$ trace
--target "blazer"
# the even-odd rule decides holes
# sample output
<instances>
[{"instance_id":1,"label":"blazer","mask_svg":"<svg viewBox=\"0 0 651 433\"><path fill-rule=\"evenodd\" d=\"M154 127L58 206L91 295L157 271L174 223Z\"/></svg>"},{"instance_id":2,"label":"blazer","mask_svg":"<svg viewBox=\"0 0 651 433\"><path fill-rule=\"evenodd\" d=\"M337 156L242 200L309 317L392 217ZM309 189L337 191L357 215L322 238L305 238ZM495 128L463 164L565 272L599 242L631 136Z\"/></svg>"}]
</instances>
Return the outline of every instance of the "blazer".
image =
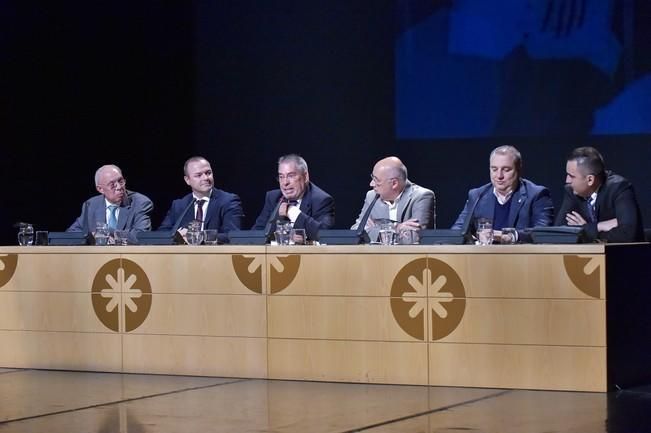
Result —
<instances>
[{"instance_id":1,"label":"blazer","mask_svg":"<svg viewBox=\"0 0 651 433\"><path fill-rule=\"evenodd\" d=\"M147 231L151 230L151 224L150 215L153 209L153 203L149 198L142 194L132 191L127 190L119 209L117 225L117 229L124 230L128 230L132 232L139 231ZM66 231L71 232L93 232L98 222L106 223L106 203L103 195L97 195L85 201L82 206L81 214L75 221Z\"/></svg>"},{"instance_id":2,"label":"blazer","mask_svg":"<svg viewBox=\"0 0 651 433\"><path fill-rule=\"evenodd\" d=\"M397 215L397 222L402 222L413 218L418 219L421 225L427 228L435 228L435 210L436 204L435 195L433 191L413 183L407 180L405 188L398 200ZM389 206L383 201L378 199L375 203L369 216L369 220L389 220ZM370 190L366 194L363 206L355 223L351 227L352 230L357 230L361 219L376 196L375 190ZM371 226L366 229L371 241L375 241L379 233L379 226Z\"/></svg>"},{"instance_id":3,"label":"blazer","mask_svg":"<svg viewBox=\"0 0 651 433\"><path fill-rule=\"evenodd\" d=\"M637 201L633 186L630 181L611 171L607 171L607 179L598 190L595 205L595 213L597 222L588 222L583 226L588 240L593 241L598 239L610 242L640 242L645 241L643 225L640 209ZM567 213L574 211L578 212L585 220L589 221L587 203L585 199L574 194L570 186L566 184L563 201L555 223L557 225L568 225L565 218ZM598 222L607 220L617 218L618 227L606 232L598 232L597 226Z\"/></svg>"},{"instance_id":4,"label":"blazer","mask_svg":"<svg viewBox=\"0 0 651 433\"><path fill-rule=\"evenodd\" d=\"M294 224L294 228L302 228L306 230L307 239L314 240L318 239L318 231L321 229L329 229L335 226L335 208L334 199L327 193L310 181L301 200L299 208L301 212ZM276 220L278 219L278 205L282 197L282 193L280 189L274 189L266 193L264 206L255 223L252 229L257 230L263 230L268 228L268 235L275 231Z\"/></svg>"},{"instance_id":5,"label":"blazer","mask_svg":"<svg viewBox=\"0 0 651 433\"><path fill-rule=\"evenodd\" d=\"M242 224L243 212L241 201L238 195L221 190L213 187L206 211L204 215L204 229L214 229L218 230L218 239L222 242L228 242L227 233L232 230L239 230ZM174 200L165 218L159 227L159 230L171 230L180 217L180 223L179 227L187 227L188 223L194 220L194 206L189 206L194 196L190 193L179 199Z\"/></svg>"},{"instance_id":6,"label":"blazer","mask_svg":"<svg viewBox=\"0 0 651 433\"><path fill-rule=\"evenodd\" d=\"M550 192L546 187L538 185L522 177L519 182L519 187L513 193L506 227L513 227L518 229L519 238L525 242L528 238L523 229L541 226L549 226L553 223L554 209ZM496 199L493 193L493 185L489 183L480 187L470 190L464 207L452 227L454 229L469 229L466 231L472 233L476 232L476 219L481 218L488 218L492 220L494 215Z\"/></svg>"}]
</instances>

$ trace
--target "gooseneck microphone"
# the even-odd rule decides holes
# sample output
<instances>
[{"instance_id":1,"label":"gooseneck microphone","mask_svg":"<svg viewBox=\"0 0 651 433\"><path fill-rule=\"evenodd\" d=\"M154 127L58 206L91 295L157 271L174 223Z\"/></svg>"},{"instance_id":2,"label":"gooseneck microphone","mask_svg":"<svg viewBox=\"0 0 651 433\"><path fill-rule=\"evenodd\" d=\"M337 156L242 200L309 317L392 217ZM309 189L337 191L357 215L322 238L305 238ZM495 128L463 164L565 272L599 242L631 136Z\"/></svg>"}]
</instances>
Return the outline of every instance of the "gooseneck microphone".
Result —
<instances>
[{"instance_id":1,"label":"gooseneck microphone","mask_svg":"<svg viewBox=\"0 0 651 433\"><path fill-rule=\"evenodd\" d=\"M361 219L356 232L359 237L363 236L368 219L373 208L378 199L379 199L380 195L376 193L376 194L366 211Z\"/></svg>"},{"instance_id":2,"label":"gooseneck microphone","mask_svg":"<svg viewBox=\"0 0 651 433\"><path fill-rule=\"evenodd\" d=\"M194 206L197 201L194 197L190 202L184 210L177 219L171 230L172 233L175 233L179 228L183 219L191 208Z\"/></svg>"}]
</instances>

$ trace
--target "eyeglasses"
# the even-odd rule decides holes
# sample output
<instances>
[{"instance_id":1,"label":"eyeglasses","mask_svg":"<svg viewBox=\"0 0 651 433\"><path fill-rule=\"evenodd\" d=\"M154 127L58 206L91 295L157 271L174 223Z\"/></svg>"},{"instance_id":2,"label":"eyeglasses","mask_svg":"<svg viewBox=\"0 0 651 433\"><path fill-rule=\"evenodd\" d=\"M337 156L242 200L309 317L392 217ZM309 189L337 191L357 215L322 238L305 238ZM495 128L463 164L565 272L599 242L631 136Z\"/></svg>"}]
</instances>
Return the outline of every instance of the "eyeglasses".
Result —
<instances>
[{"instance_id":1,"label":"eyeglasses","mask_svg":"<svg viewBox=\"0 0 651 433\"><path fill-rule=\"evenodd\" d=\"M279 174L276 179L280 182L284 182L286 180L290 182L292 182L297 179L300 175L300 174L295 172L291 172L286 174Z\"/></svg>"},{"instance_id":2,"label":"eyeglasses","mask_svg":"<svg viewBox=\"0 0 651 433\"><path fill-rule=\"evenodd\" d=\"M118 186L118 185L122 187L125 185L126 181L123 177L122 177L118 179L110 182L104 185L105 186L113 190L115 190Z\"/></svg>"},{"instance_id":3,"label":"eyeglasses","mask_svg":"<svg viewBox=\"0 0 651 433\"><path fill-rule=\"evenodd\" d=\"M380 185L381 183L386 181L390 181L398 178L394 177L388 178L384 180L381 180L371 173L370 175L371 179L376 185Z\"/></svg>"}]
</instances>

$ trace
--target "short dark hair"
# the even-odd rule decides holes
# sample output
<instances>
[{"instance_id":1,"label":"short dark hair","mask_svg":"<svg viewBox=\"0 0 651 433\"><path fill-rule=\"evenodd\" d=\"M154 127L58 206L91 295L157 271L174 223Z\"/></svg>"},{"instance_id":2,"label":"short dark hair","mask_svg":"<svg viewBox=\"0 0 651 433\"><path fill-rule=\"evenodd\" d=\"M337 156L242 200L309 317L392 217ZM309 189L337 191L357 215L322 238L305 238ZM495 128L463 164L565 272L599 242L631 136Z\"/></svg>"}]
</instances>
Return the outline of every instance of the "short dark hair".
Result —
<instances>
[{"instance_id":1,"label":"short dark hair","mask_svg":"<svg viewBox=\"0 0 651 433\"><path fill-rule=\"evenodd\" d=\"M209 161L205 158L201 156L194 156L192 157L191 157L185 161L183 168L184 175L187 176L187 168L190 163L204 160L209 163Z\"/></svg>"},{"instance_id":2,"label":"short dark hair","mask_svg":"<svg viewBox=\"0 0 651 433\"><path fill-rule=\"evenodd\" d=\"M606 167L602 156L597 149L587 146L583 147L575 148L568 157L568 161L575 161L579 170L580 170L583 175L593 175L600 179L603 182L606 178Z\"/></svg>"}]
</instances>

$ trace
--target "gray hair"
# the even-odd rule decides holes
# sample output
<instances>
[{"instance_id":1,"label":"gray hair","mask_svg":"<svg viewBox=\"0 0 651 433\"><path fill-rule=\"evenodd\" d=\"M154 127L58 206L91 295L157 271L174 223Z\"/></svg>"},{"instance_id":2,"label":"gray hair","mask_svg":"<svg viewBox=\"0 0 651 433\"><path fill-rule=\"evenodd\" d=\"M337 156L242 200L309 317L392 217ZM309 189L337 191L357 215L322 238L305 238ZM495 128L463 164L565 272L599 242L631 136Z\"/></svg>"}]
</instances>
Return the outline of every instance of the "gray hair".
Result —
<instances>
[{"instance_id":1,"label":"gray hair","mask_svg":"<svg viewBox=\"0 0 651 433\"><path fill-rule=\"evenodd\" d=\"M521 174L522 170L522 158L520 152L513 146L508 145L504 145L496 148L490 153L489 161L496 155L510 155L513 157L515 168L518 174Z\"/></svg>"},{"instance_id":2,"label":"gray hair","mask_svg":"<svg viewBox=\"0 0 651 433\"><path fill-rule=\"evenodd\" d=\"M121 170L118 166L111 164L107 164L109 165L104 165L98 168L95 173L94 177L95 185L99 187L99 180L100 174L104 169L111 168L117 170L122 176L122 172Z\"/></svg>"},{"instance_id":3,"label":"gray hair","mask_svg":"<svg viewBox=\"0 0 651 433\"><path fill-rule=\"evenodd\" d=\"M305 160L300 156L296 154L290 154L282 156L278 159L278 165L285 163L294 163L299 171L303 174L308 173L308 166Z\"/></svg>"}]
</instances>

